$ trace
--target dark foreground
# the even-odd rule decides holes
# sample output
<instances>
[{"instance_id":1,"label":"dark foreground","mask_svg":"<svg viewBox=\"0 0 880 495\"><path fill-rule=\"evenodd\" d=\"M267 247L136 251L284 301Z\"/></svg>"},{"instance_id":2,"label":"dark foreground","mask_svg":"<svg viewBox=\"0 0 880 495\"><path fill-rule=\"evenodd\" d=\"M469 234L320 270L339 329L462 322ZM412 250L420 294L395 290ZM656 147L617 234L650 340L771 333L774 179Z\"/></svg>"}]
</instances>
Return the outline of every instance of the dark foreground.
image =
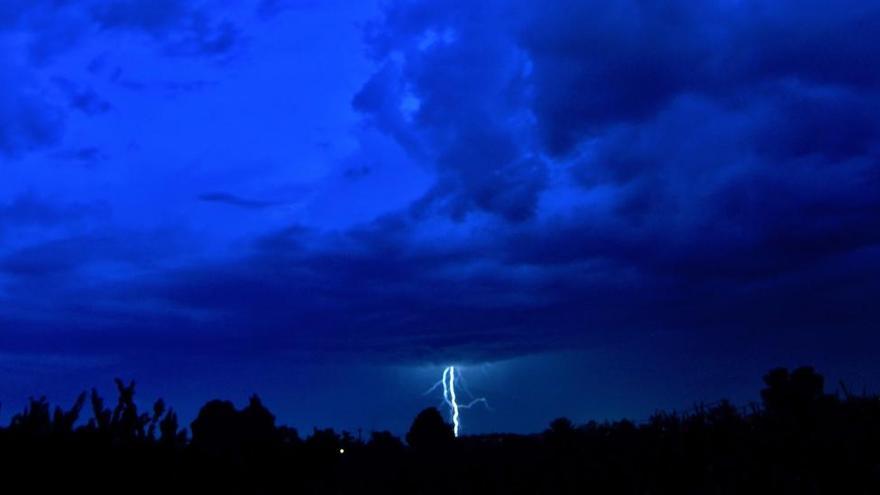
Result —
<instances>
[{"instance_id":1,"label":"dark foreground","mask_svg":"<svg viewBox=\"0 0 880 495\"><path fill-rule=\"evenodd\" d=\"M274 416L254 397L246 408L238 410L229 402L213 401L205 405L188 431L180 428L175 414L159 400L149 412L136 409L133 386L118 381L119 401L108 408L96 393L82 395L70 410L52 409L44 400L34 401L0 433L0 475L4 493L176 493L197 494L228 493L333 493L554 494L558 493L633 494L880 494L880 397L850 394L845 388L833 395L824 392L822 377L806 367L791 372L781 369L767 373L760 402L742 411L725 402L684 413L658 413L642 425L627 421L576 425L565 419L555 420L544 433L533 435L489 435L454 439L450 428L435 409L426 409L416 418L404 441L386 432L375 432L362 441L349 434L320 429L302 439L294 429L275 425Z\"/></svg>"}]
</instances>

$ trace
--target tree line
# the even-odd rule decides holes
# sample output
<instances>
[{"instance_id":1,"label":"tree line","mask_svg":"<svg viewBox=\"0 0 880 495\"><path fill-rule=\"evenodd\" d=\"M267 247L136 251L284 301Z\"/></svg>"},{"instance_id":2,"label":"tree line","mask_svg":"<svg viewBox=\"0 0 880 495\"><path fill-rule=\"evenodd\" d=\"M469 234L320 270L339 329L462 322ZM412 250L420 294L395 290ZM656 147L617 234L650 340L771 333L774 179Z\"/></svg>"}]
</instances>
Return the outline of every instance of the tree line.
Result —
<instances>
[{"instance_id":1,"label":"tree line","mask_svg":"<svg viewBox=\"0 0 880 495\"><path fill-rule=\"evenodd\" d=\"M695 407L684 412L657 412L646 421L574 422L565 418L554 420L544 432L529 435L499 434L453 437L451 426L435 408L427 408L416 417L403 440L388 432L373 432L365 439L330 429L316 429L303 438L296 429L276 424L276 418L255 395L241 410L229 401L214 400L205 404L187 429L182 427L174 410L158 399L149 410L140 410L135 401L135 384L116 379L117 403L108 406L95 390L81 394L70 408L53 407L44 399L34 399L0 431L0 476L6 489L22 486L38 493L53 491L98 493L266 493L547 494L564 493L655 494L736 494L759 493L794 494L880 494L880 397L841 390L827 394L823 377L808 367L791 370L780 368L766 373L760 401L741 409L726 401Z\"/></svg>"}]
</instances>

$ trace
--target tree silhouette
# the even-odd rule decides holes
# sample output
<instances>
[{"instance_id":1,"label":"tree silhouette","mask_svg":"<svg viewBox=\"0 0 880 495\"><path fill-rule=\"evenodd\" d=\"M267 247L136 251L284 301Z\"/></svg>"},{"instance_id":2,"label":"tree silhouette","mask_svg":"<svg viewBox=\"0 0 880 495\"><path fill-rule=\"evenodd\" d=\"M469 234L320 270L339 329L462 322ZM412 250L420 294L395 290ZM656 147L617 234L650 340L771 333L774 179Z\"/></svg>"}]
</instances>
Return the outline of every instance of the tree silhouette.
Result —
<instances>
[{"instance_id":1,"label":"tree silhouette","mask_svg":"<svg viewBox=\"0 0 880 495\"><path fill-rule=\"evenodd\" d=\"M441 449L447 447L454 439L454 434L452 425L446 423L438 410L434 407L430 407L420 412L414 420L406 436L406 440L409 445L415 449L423 450L427 451Z\"/></svg>"},{"instance_id":2,"label":"tree silhouette","mask_svg":"<svg viewBox=\"0 0 880 495\"><path fill-rule=\"evenodd\" d=\"M238 412L232 402L219 400L211 400L201 408L196 418L191 424L192 446L197 449L216 454L224 454L233 452L240 444L241 433L238 422Z\"/></svg>"},{"instance_id":3,"label":"tree silhouette","mask_svg":"<svg viewBox=\"0 0 880 495\"><path fill-rule=\"evenodd\" d=\"M766 387L760 392L764 406L768 413L787 417L794 416L801 416L813 409L824 397L824 378L811 367L800 367L791 372L784 368L778 368L770 371L763 377Z\"/></svg>"}]
</instances>

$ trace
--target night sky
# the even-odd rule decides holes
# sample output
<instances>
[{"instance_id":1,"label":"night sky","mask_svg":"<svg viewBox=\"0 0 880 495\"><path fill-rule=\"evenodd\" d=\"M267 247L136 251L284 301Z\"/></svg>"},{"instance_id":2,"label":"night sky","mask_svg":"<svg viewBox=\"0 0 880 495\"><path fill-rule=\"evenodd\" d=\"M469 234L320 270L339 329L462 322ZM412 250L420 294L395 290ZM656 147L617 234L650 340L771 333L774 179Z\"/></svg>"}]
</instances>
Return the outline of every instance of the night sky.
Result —
<instances>
[{"instance_id":1,"label":"night sky","mask_svg":"<svg viewBox=\"0 0 880 495\"><path fill-rule=\"evenodd\" d=\"M774 366L815 365L833 390L840 379L856 390L880 390L880 63L880 5L871 0L371 1L327 0L0 0L0 419L6 420L33 394L67 405L80 390L96 385L112 397L112 377L136 378L144 405L161 395L189 421L205 401L220 397L242 404L256 391L281 422L309 432L313 426L404 432L417 411L442 402L438 393L424 395L448 364L458 365L470 391L491 405L463 413L463 433L541 431L551 419L646 419L656 408L682 409L727 397L742 405L758 398L762 374Z\"/></svg>"}]
</instances>

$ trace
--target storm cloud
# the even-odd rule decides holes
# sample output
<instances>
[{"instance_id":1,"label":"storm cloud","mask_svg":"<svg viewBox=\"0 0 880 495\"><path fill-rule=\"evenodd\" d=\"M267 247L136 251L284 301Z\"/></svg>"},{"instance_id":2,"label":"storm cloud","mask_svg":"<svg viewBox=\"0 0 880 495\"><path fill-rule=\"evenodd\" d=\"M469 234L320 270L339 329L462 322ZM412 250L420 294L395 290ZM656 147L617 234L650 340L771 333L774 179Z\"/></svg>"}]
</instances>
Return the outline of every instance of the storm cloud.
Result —
<instances>
[{"instance_id":1,"label":"storm cloud","mask_svg":"<svg viewBox=\"0 0 880 495\"><path fill-rule=\"evenodd\" d=\"M181 341L237 351L297 350L407 361L444 358L489 360L546 350L583 346L660 331L687 330L706 335L795 332L826 339L836 332L866 332L880 321L873 299L880 291L880 182L878 118L880 8L859 1L759 2L467 2L446 0L394 2L363 29L371 68L347 101L361 120L360 132L402 155L395 170L417 167L430 173L430 185L404 206L353 226L306 225L283 219L258 233L244 228L229 251L146 262L142 250L128 250L115 240L87 257L71 256L63 271L104 260L124 268L81 289L77 278L59 278L55 289L66 293L64 314L78 316L76 330L59 330L69 341L96 331L108 347L120 350L137 335L140 349ZM239 42L239 31L182 1L136 2L100 2L84 11L101 30L135 29L160 42L169 55L222 55ZM0 148L10 155L54 141L59 126L51 105L36 98L1 107ZM0 272L20 283L41 264L58 264L49 251L30 248L3 255ZM275 204L221 192L200 193L199 199L269 214ZM225 173L261 192L267 185L243 166ZM33 311L6 309L5 319L31 329ZM282 11L282 2L262 2L259 11L266 23ZM363 173L351 187L375 188L376 173ZM41 345L23 333L5 337L25 347ZM89 99L81 110L96 114L105 108ZM331 204L358 197L354 193L327 200ZM19 309L31 303L16 295Z\"/></svg>"}]
</instances>

